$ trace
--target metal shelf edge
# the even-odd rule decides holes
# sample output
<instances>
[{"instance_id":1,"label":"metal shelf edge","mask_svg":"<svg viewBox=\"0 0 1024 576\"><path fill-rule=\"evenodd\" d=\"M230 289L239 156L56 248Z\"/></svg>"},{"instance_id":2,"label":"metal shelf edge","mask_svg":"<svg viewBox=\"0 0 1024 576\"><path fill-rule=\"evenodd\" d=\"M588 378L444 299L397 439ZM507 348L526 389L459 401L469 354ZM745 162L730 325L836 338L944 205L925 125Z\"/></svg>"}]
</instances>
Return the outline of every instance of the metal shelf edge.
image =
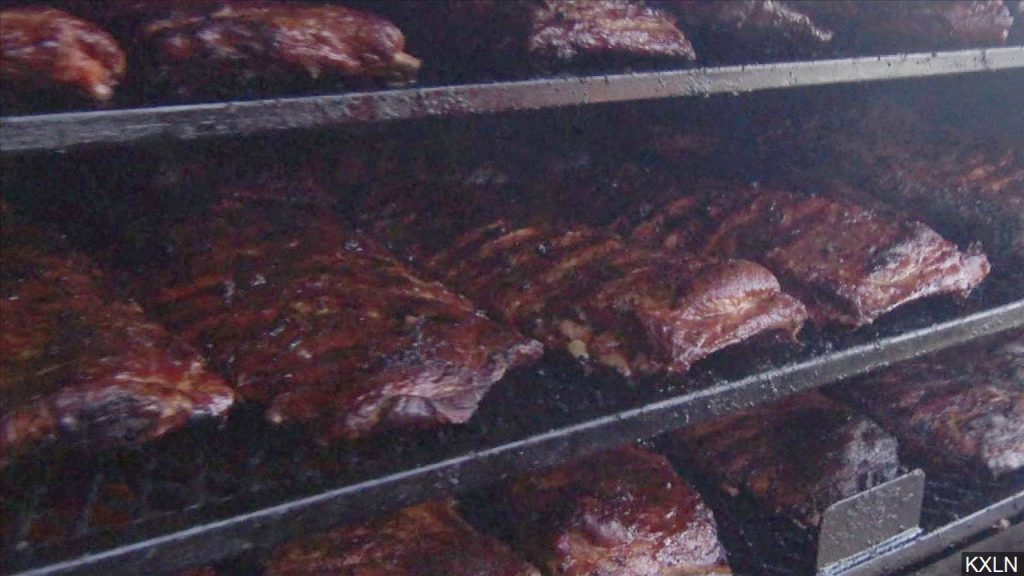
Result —
<instances>
[{"instance_id":1,"label":"metal shelf edge","mask_svg":"<svg viewBox=\"0 0 1024 576\"><path fill-rule=\"evenodd\" d=\"M608 447L663 433L676 428L781 397L986 336L1024 326L1024 299L995 308L737 380L471 453L302 498L103 551L21 572L14 576L64 576L92 574L127 575L158 569L172 571L228 558L253 547L270 546L303 533L314 532L365 516L370 508L376 513L420 501L483 485L514 471L518 473L543 468Z\"/></svg>"},{"instance_id":2,"label":"metal shelf edge","mask_svg":"<svg viewBox=\"0 0 1024 576\"><path fill-rule=\"evenodd\" d=\"M60 151L85 145L124 144L171 140L189 140L220 136L242 136L275 131L332 127L346 124L491 113L729 93L944 75L1017 68L1024 68L1024 46L749 65L626 74L541 79L495 83L431 87L303 97L5 117L0 118L0 154L53 150Z\"/></svg>"},{"instance_id":3,"label":"metal shelf edge","mask_svg":"<svg viewBox=\"0 0 1024 576\"><path fill-rule=\"evenodd\" d=\"M1000 521L1010 519L1024 512L1024 490L990 505L957 521L925 534L891 550L841 571L829 572L827 576L864 576L892 573L942 553L946 549L959 545L989 530Z\"/></svg>"}]
</instances>

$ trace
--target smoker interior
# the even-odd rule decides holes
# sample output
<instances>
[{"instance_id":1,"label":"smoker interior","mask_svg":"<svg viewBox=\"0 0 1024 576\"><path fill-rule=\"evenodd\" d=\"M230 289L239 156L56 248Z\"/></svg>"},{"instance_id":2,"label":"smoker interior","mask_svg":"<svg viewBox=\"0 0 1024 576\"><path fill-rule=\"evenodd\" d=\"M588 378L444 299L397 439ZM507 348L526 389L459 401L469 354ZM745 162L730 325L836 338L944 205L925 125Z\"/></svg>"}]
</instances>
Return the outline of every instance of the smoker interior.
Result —
<instances>
[{"instance_id":1,"label":"smoker interior","mask_svg":"<svg viewBox=\"0 0 1024 576\"><path fill-rule=\"evenodd\" d=\"M224 427L195 426L138 450L86 455L72 447L40 459L20 462L3 472L3 573L85 574L96 565L60 566L55 563L140 542L123 573L148 565L156 573L214 561L237 573L251 573L270 546L296 536L443 494L463 494L470 516L486 524L487 509L478 493L498 480L679 426L768 401L797 389L823 385L843 376L1024 324L1024 284L1012 264L997 263L990 279L963 304L937 298L908 305L857 331L805 328L798 346L764 340L733 347L702 361L684 377L627 385L613 375L583 372L573 363L552 360L515 372L494 388L468 425L429 432L390 435L352 445L318 448L297 428L272 428L252 406L235 410ZM714 176L758 180L775 177L791 150L788 142L768 154L757 138L780 115L797 118L808 110L850 106L869 99L912 106L935 119L980 134L1024 135L1024 118L1015 102L1024 90L1024 71L1004 72L656 102L582 106L575 108L355 126L339 130L292 131L262 136L3 157L4 195L36 219L58 222L75 244L86 247L102 261L143 269L156 260L141 220L136 231L113 226L132 203L152 203L161 217L188 212L201 202L202 190L155 197L141 183L194 159L230 158L299 160L318 150L335 147L372 154L381 141L415 143L438 173L489 163L531 145L539 156L584 150L589 170L645 158L644 133L627 127L650 123L684 127L711 124L726 144L687 168ZM780 529L755 511L713 504L717 514L734 517L725 524L745 527L724 537L737 573L787 574L813 571L807 534ZM932 532L1000 500L1016 496L1018 503L1007 521L1020 522L1022 477L998 485L930 477L926 488L922 528ZM628 207L632 201L611 190L588 190L555 199L560 204ZM700 404L700 392L745 382L750 392L721 405ZM172 535L226 521L244 532L214 531L174 548ZM802 383L771 391L772 375L793 365L805 365ZM454 460L437 473L390 481L384 491L373 480ZM353 189L339 194L338 211L347 212L350 199L373 191ZM938 231L966 245L962 229L953 222ZM680 399L681 412L639 410ZM853 364L846 367L835 357L846 350L857 350ZM123 238L138 231L139 244L126 249ZM774 546L779 558L765 560L758 555ZM560 441L516 444L551 435ZM487 455L504 448L507 456L486 461ZM943 337L928 341L927 334L938 326ZM331 494L319 509L313 496ZM522 199L510 198L509 209Z\"/></svg>"}]
</instances>

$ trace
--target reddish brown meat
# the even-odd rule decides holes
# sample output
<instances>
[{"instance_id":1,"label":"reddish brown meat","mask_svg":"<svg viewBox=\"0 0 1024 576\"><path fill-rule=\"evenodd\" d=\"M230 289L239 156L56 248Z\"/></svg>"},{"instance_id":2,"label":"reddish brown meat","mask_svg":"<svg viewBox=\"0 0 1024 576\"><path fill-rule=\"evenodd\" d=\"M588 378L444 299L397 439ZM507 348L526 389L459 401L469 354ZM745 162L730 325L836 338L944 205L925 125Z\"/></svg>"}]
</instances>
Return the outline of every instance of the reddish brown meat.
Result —
<instances>
[{"instance_id":1,"label":"reddish brown meat","mask_svg":"<svg viewBox=\"0 0 1024 576\"><path fill-rule=\"evenodd\" d=\"M9 8L0 12L0 82L6 103L19 105L31 103L38 94L62 96L75 95L102 102L111 99L115 88L124 77L126 64L125 55L115 40L105 31L90 23L59 10L39 7Z\"/></svg>"},{"instance_id":2,"label":"reddish brown meat","mask_svg":"<svg viewBox=\"0 0 1024 576\"><path fill-rule=\"evenodd\" d=\"M805 0L794 3L796 7L833 26L847 28L850 38L846 41L859 47L877 50L930 50L948 48L1001 45L1005 42L1014 19L1002 0L891 0L880 2L869 0L823 2L818 0Z\"/></svg>"},{"instance_id":3,"label":"reddish brown meat","mask_svg":"<svg viewBox=\"0 0 1024 576\"><path fill-rule=\"evenodd\" d=\"M699 49L702 57L712 57L749 60L767 56L790 57L812 55L822 51L829 46L834 35L833 31L815 22L808 14L779 0L665 0L661 3L681 16Z\"/></svg>"},{"instance_id":4,"label":"reddish brown meat","mask_svg":"<svg viewBox=\"0 0 1024 576\"><path fill-rule=\"evenodd\" d=\"M298 540L277 548L267 567L266 576L350 575L355 576L540 576L535 568L517 557L502 543L473 529L455 510L453 504L446 502L430 502L403 509L391 515L362 524L345 527L323 534Z\"/></svg>"},{"instance_id":5,"label":"reddish brown meat","mask_svg":"<svg viewBox=\"0 0 1024 576\"><path fill-rule=\"evenodd\" d=\"M519 544L525 554L548 574L567 576L665 576L730 573L712 514L696 491L674 472L665 457L630 447L600 454L535 477L526 477L514 483L508 490L505 504Z\"/></svg>"},{"instance_id":6,"label":"reddish brown meat","mask_svg":"<svg viewBox=\"0 0 1024 576\"><path fill-rule=\"evenodd\" d=\"M324 208L260 204L257 193L247 193L244 202L225 201L211 213L179 226L173 236L177 260L162 279L153 279L154 301L168 323L201 348L244 397L270 403L269 416L274 422L295 421L308 424L324 439L360 437L385 427L428 426L467 421L486 392L508 369L540 357L542 347L487 319L468 302L437 283L424 281L374 241L348 227Z\"/></svg>"},{"instance_id":7,"label":"reddish brown meat","mask_svg":"<svg viewBox=\"0 0 1024 576\"><path fill-rule=\"evenodd\" d=\"M638 57L667 57L693 60L695 56L691 44L677 27L673 18L663 11L648 7L636 0L539 0L528 5L529 34L526 41L527 52L532 56L546 61L567 62L586 56L623 54Z\"/></svg>"},{"instance_id":8,"label":"reddish brown meat","mask_svg":"<svg viewBox=\"0 0 1024 576\"><path fill-rule=\"evenodd\" d=\"M832 388L833 393L868 413L900 440L901 447L913 458L941 469L971 472L996 479L1024 468L1024 333L1019 333L1002 345L987 350L974 345L958 351L941 353L868 376L861 380Z\"/></svg>"},{"instance_id":9,"label":"reddish brown meat","mask_svg":"<svg viewBox=\"0 0 1024 576\"><path fill-rule=\"evenodd\" d=\"M223 415L233 402L233 393L219 378L205 370L197 354L173 342L162 328L146 320L137 305L117 300L105 289L103 277L87 259L68 250L57 237L20 222L3 207L2 233L0 323L0 389L3 393L2 427L0 431L0 462L28 452L39 445L65 436L95 446L135 443L155 438L184 425L192 418Z\"/></svg>"},{"instance_id":10,"label":"reddish brown meat","mask_svg":"<svg viewBox=\"0 0 1024 576\"><path fill-rule=\"evenodd\" d=\"M767 270L751 262L739 260L721 261L649 251L627 246L618 236L582 227L564 230L546 224L514 229L501 220L468 233L427 263L447 282L463 290L495 315L544 341L551 349L560 350L616 369L625 376L663 372L684 373L694 362L724 347L766 331L776 330L796 334L806 316L802 305L780 291L777 281Z\"/></svg>"},{"instance_id":11,"label":"reddish brown meat","mask_svg":"<svg viewBox=\"0 0 1024 576\"><path fill-rule=\"evenodd\" d=\"M775 190L763 190L740 184L718 183L668 202L634 230L632 238L644 244L699 252L727 258L751 258L770 269L785 287L808 305L813 318L820 322L837 322L852 326L868 325L881 315L912 300L941 293L966 297L989 273L988 259L974 247L965 253L920 222L899 220L851 203Z\"/></svg>"},{"instance_id":12,"label":"reddish brown meat","mask_svg":"<svg viewBox=\"0 0 1024 576\"><path fill-rule=\"evenodd\" d=\"M687 465L701 471L733 497L743 492L769 511L787 516L806 526L818 526L823 512L832 504L855 494L869 486L895 477L899 469L897 441L869 419L856 414L816 392L792 396L776 404L761 407L680 430L670 435L669 448Z\"/></svg>"},{"instance_id":13,"label":"reddish brown meat","mask_svg":"<svg viewBox=\"0 0 1024 576\"><path fill-rule=\"evenodd\" d=\"M880 198L920 214L939 229L982 241L987 249L1000 259L1024 261L1024 149L1019 142L993 138L983 141L947 133L921 136L901 142L886 138L879 132L856 139L836 139L823 144L835 150L844 176L854 181L865 182L865 187Z\"/></svg>"},{"instance_id":14,"label":"reddish brown meat","mask_svg":"<svg viewBox=\"0 0 1024 576\"><path fill-rule=\"evenodd\" d=\"M236 2L200 3L195 7L177 10L144 26L142 37L150 63L151 81L159 85L167 84L180 96L251 90L258 92L275 91L294 86L310 87L320 80L380 79L403 82L413 81L420 66L420 61L404 52L405 39L401 31L387 20L371 14L336 5L313 5L285 2Z\"/></svg>"},{"instance_id":15,"label":"reddish brown meat","mask_svg":"<svg viewBox=\"0 0 1024 576\"><path fill-rule=\"evenodd\" d=\"M641 0L453 0L424 2L414 1L386 2L381 8L409 31L411 45L430 54L430 61L446 81L454 82L513 76L528 72L586 68L591 66L634 65L654 61L685 61L694 59L693 47L669 13L650 7Z\"/></svg>"}]
</instances>

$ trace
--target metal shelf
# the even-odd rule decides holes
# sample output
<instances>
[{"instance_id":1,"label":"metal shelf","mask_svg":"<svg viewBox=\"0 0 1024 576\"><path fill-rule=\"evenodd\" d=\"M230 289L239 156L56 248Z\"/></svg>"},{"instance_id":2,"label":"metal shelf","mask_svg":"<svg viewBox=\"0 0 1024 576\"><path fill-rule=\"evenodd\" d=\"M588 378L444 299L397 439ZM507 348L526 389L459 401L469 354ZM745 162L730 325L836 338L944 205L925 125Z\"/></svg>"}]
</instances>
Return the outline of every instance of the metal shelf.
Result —
<instances>
[{"instance_id":1,"label":"metal shelf","mask_svg":"<svg viewBox=\"0 0 1024 576\"><path fill-rule=\"evenodd\" d=\"M350 124L554 108L604 103L635 101L860 82L929 77L972 72L1024 68L1024 47L998 48L722 67L626 74L554 78L484 84L445 86L303 97L5 117L0 118L0 153L7 154L37 151L61 151L83 146L190 140L222 136L243 136L276 131L334 127Z\"/></svg>"},{"instance_id":2,"label":"metal shelf","mask_svg":"<svg viewBox=\"0 0 1024 576\"><path fill-rule=\"evenodd\" d=\"M570 398L572 420L544 419L521 435L488 440L486 434L442 438L441 445L456 446L456 452L438 452L430 460L418 462L405 453L394 455L395 465L387 471L348 481L336 482L309 495L279 499L262 508L242 510L231 515L206 515L197 522L194 515L149 531L130 543L122 541L106 547L87 546L73 559L49 562L39 558L22 567L19 576L109 574L113 576L174 570L228 558L253 549L263 549L293 537L411 503L483 486L512 474L543 468L605 448L660 434L687 424L698 422L881 367L1024 325L1024 300L1017 300L988 309L942 321L921 317L906 330L906 323L850 336L851 340L809 351L786 363L733 379L713 379L707 386L672 388L654 395L652 400L612 403L596 417L586 411L585 403ZM524 414L543 411L543 398L531 398ZM430 446L416 446L411 455L431 451ZM572 386L573 390L593 391L589 386ZM509 421L518 422L521 416L513 414ZM633 389L625 398L641 394ZM500 398L500 410L509 409Z\"/></svg>"},{"instance_id":3,"label":"metal shelf","mask_svg":"<svg viewBox=\"0 0 1024 576\"><path fill-rule=\"evenodd\" d=\"M961 546L980 536L992 531L994 526L1004 523L1009 524L1016 518L1019 523L1024 512L1024 491L1021 491L949 524L924 534L920 537L877 554L861 563L826 573L826 576L867 576L893 573L934 557L957 546ZM1008 534L1023 534L1021 525L1018 524L1008 529ZM1006 544L1016 544L1010 540L1006 540ZM960 554L956 554L957 566Z\"/></svg>"}]
</instances>

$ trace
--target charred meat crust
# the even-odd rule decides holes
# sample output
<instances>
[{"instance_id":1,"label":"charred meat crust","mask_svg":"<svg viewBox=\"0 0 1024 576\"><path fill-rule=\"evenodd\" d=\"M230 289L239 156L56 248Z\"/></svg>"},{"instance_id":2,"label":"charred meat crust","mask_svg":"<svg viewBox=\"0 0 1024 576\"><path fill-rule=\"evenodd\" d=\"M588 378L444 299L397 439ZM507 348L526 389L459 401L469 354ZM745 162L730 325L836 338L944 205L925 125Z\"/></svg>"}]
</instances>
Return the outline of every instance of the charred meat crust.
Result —
<instances>
[{"instance_id":1,"label":"charred meat crust","mask_svg":"<svg viewBox=\"0 0 1024 576\"><path fill-rule=\"evenodd\" d=\"M541 340L549 347L615 369L625 376L685 372L694 362L724 347L766 331L782 331L794 335L802 325L806 313L800 303L780 291L777 281L767 270L749 261L717 260L640 249L629 246L617 235L582 227L564 229L544 223L515 229L502 220L470 231L426 263L446 282L468 293L493 314Z\"/></svg>"},{"instance_id":2,"label":"charred meat crust","mask_svg":"<svg viewBox=\"0 0 1024 576\"><path fill-rule=\"evenodd\" d=\"M730 574L712 514L697 492L675 473L664 457L637 448L629 447L603 453L543 474L518 480L507 489L502 506L506 508L518 542L527 556L548 573L569 576L589 576L599 574L615 574L621 576L669 576L687 574Z\"/></svg>"},{"instance_id":3,"label":"charred meat crust","mask_svg":"<svg viewBox=\"0 0 1024 576\"><path fill-rule=\"evenodd\" d=\"M765 266L777 276L783 287L808 304L812 319L820 323L833 322L855 327L872 323L875 319L901 305L920 298L944 293L964 298L987 277L990 268L987 257L974 246L964 252L920 222L902 220L847 202L777 190L755 189L743 184L718 183L707 185L699 192L668 201L633 229L632 238L644 245L702 253L724 258L748 258Z\"/></svg>"},{"instance_id":4,"label":"charred meat crust","mask_svg":"<svg viewBox=\"0 0 1024 576\"><path fill-rule=\"evenodd\" d=\"M0 10L0 80L5 102L19 106L27 103L37 94L78 97L100 102L110 100L116 87L125 76L126 58L120 46L110 34L93 24L60 10L41 7L21 7Z\"/></svg>"},{"instance_id":5,"label":"charred meat crust","mask_svg":"<svg viewBox=\"0 0 1024 576\"><path fill-rule=\"evenodd\" d=\"M180 97L246 90L271 92L292 86L311 87L321 80L375 79L398 82L414 81L421 62L404 51L405 39L401 31L389 21L375 15L341 6L277 2L217 2L179 8L162 17L149 20L141 29L141 42L147 52L147 73L151 84L170 87Z\"/></svg>"},{"instance_id":6,"label":"charred meat crust","mask_svg":"<svg viewBox=\"0 0 1024 576\"><path fill-rule=\"evenodd\" d=\"M1 264L2 296L0 303L0 388L4 397L0 446L0 459L5 461L60 438L83 442L90 447L136 444L183 426L192 418L224 415L235 399L232 391L220 378L205 369L199 355L171 339L162 327L148 321L136 304L114 298L94 264L67 248L58 236L22 222L3 207Z\"/></svg>"},{"instance_id":7,"label":"charred meat crust","mask_svg":"<svg viewBox=\"0 0 1024 576\"><path fill-rule=\"evenodd\" d=\"M903 364L845 385L831 388L831 393L864 411L899 439L902 448L913 458L936 468L972 474L978 477L998 479L1024 468L1024 333L1019 333L1000 347L987 350L970 347L954 355L945 354Z\"/></svg>"},{"instance_id":8,"label":"charred meat crust","mask_svg":"<svg viewBox=\"0 0 1024 576\"><path fill-rule=\"evenodd\" d=\"M438 284L421 278L366 235L350 228L326 209L315 206L260 206L231 200L220 203L211 213L181 226L171 235L177 259L153 285L155 307L168 323L206 352L213 366L226 375L243 397L269 404L268 417L275 422L296 421L311 427L322 439L355 438L390 427L427 427L467 421L489 388L511 368L536 360L542 353L541 345L489 320L468 301Z\"/></svg>"},{"instance_id":9,"label":"charred meat crust","mask_svg":"<svg viewBox=\"0 0 1024 576\"><path fill-rule=\"evenodd\" d=\"M541 576L535 568L517 557L502 543L475 530L458 514L451 502L434 501L406 508L387 516L361 524L344 527L327 533L304 538L280 547L274 552L267 566L267 576L307 576L315 574L357 574L361 576Z\"/></svg>"},{"instance_id":10,"label":"charred meat crust","mask_svg":"<svg viewBox=\"0 0 1024 576\"><path fill-rule=\"evenodd\" d=\"M684 463L695 467L733 497L743 492L769 511L788 517L805 526L818 526L823 512L832 504L853 495L874 484L894 478L900 469L897 441L875 423L816 392L810 392L789 397L776 404L756 408L671 433L664 446Z\"/></svg>"}]
</instances>

